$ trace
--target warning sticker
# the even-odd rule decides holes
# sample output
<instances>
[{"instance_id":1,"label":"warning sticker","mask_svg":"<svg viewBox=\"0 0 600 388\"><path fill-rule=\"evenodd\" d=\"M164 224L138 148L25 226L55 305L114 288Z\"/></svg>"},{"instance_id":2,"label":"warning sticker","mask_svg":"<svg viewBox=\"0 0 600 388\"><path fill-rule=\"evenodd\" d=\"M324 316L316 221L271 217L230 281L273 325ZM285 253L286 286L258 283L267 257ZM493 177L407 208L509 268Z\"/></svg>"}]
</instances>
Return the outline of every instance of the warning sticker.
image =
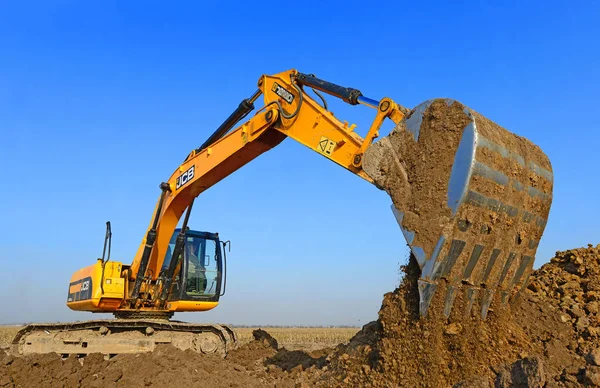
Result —
<instances>
[{"instance_id":1,"label":"warning sticker","mask_svg":"<svg viewBox=\"0 0 600 388\"><path fill-rule=\"evenodd\" d=\"M324 136L322 136L319 141L319 142L317 146L317 151L327 156L331 156L332 153L334 149L336 143L333 141Z\"/></svg>"}]
</instances>

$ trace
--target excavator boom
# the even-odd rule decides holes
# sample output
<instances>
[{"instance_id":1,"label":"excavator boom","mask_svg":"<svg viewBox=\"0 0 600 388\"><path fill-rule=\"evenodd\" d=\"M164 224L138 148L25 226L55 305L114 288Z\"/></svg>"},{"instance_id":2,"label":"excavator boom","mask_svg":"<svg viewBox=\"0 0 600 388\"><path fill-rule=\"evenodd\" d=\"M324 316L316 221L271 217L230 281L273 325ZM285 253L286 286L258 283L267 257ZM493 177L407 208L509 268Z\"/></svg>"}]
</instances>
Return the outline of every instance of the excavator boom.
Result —
<instances>
[{"instance_id":1,"label":"excavator boom","mask_svg":"<svg viewBox=\"0 0 600 388\"><path fill-rule=\"evenodd\" d=\"M354 127L342 122L300 89L302 81L309 85L321 85L321 90L328 90L313 78L293 71L272 76L262 76L258 83L260 89L248 99L243 101L238 108L204 145L193 151L163 187L166 192L164 200L159 200L153 220L158 219L156 227L156 240L152 248L147 247L148 236L141 244L131 267L132 276L137 279L143 278L149 268L152 273L158 273L157 268L161 266L168 240L186 208L198 195L261 154L271 149L288 137L306 146L369 182L373 181L361 168L362 153L377 135L379 128L386 117L392 117L398 123L403 116L402 109L390 99L381 100L386 109L380 111L378 102L362 97L355 100L378 109L376 119L365 140L354 131ZM264 95L265 106L254 117L225 135L237 119L248 113L252 103L260 94ZM147 232L152 232L152 225Z\"/></svg>"}]
</instances>

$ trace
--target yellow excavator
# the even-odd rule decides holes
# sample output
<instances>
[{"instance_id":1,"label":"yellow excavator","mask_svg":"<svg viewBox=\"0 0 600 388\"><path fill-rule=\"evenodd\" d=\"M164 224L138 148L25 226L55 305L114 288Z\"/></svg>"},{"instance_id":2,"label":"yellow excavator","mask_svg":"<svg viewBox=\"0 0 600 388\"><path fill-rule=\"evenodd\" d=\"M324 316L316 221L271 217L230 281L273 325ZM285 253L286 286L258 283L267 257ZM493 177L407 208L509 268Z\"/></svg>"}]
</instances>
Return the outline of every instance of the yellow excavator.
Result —
<instances>
[{"instance_id":1,"label":"yellow excavator","mask_svg":"<svg viewBox=\"0 0 600 388\"><path fill-rule=\"evenodd\" d=\"M112 229L108 222L103 255L92 265L75 272L68 287L67 306L73 310L115 314L115 318L58 324L31 324L19 331L12 342L13 351L20 354L54 352L64 355L102 353L109 355L153 350L156 345L165 343L207 354L216 353L223 355L236 346L236 332L226 325L185 323L171 319L175 312L206 311L215 308L226 289L226 253L229 241L222 242L217 233L190 230L188 223L195 197L287 138L293 139L387 193L392 199L391 208L421 273L418 282L421 315L425 316L434 297L442 300L443 314L450 316L456 295L462 291L468 303L468 311L485 319L491 303L509 303L525 285L532 269L536 250L545 227L552 199L553 174L548 157L530 141L513 134L457 101L445 98L428 100L409 111L389 98L375 100L364 96L359 90L340 86L294 70L277 74L259 76L257 91L242 101L236 109L201 146L191 152L166 182L160 183L160 194L147 231L132 262L128 264L110 259ZM374 109L375 117L364 139L355 132L355 126L341 120L330 111L323 93L336 97L351 105L361 105ZM380 137L379 131L386 119L394 122L394 129L386 136ZM243 121L255 108L255 103L262 94L264 103L251 118ZM307 94L311 89L320 101Z\"/></svg>"}]
</instances>

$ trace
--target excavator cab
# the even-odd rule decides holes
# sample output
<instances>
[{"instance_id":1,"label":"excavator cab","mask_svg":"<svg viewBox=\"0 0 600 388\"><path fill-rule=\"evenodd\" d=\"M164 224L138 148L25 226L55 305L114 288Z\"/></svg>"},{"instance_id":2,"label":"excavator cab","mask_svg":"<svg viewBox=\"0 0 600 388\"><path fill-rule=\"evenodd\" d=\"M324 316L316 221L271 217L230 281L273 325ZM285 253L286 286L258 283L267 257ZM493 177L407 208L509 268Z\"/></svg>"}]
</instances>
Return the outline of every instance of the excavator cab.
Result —
<instances>
[{"instance_id":1,"label":"excavator cab","mask_svg":"<svg viewBox=\"0 0 600 388\"><path fill-rule=\"evenodd\" d=\"M184 301L217 302L224 293L224 254L221 242L217 233L189 230L185 231L185 241L181 256L179 273L174 280L174 289L170 296L168 301ZM177 237L182 229L176 229L172 236L160 274L166 274L171 261Z\"/></svg>"}]
</instances>

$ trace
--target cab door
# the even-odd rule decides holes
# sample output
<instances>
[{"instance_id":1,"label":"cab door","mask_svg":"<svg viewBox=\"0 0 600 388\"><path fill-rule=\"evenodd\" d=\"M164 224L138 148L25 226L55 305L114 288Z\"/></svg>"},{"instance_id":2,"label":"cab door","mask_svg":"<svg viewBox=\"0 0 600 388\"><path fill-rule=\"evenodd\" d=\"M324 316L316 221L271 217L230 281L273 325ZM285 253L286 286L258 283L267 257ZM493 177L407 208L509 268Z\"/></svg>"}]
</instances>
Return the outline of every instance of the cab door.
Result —
<instances>
[{"instance_id":1,"label":"cab door","mask_svg":"<svg viewBox=\"0 0 600 388\"><path fill-rule=\"evenodd\" d=\"M222 272L221 250L220 243L216 235L202 232L190 232L187 233L184 251L184 257L181 277L183 281L182 288L181 300L194 300L217 301L219 297L221 288Z\"/></svg>"}]
</instances>

